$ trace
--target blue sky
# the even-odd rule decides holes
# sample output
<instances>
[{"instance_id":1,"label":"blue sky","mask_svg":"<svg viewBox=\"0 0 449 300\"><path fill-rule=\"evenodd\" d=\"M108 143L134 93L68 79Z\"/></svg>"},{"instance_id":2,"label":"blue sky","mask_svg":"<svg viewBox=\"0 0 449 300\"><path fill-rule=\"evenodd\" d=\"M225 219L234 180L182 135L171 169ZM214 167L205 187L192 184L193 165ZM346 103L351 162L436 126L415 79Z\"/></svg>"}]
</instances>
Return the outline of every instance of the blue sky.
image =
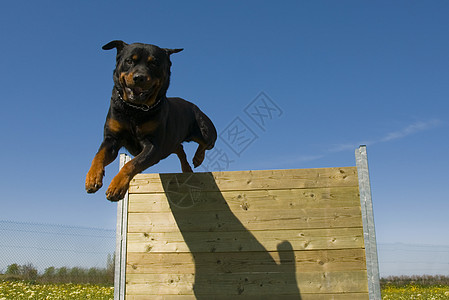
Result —
<instances>
[{"instance_id":1,"label":"blue sky","mask_svg":"<svg viewBox=\"0 0 449 300\"><path fill-rule=\"evenodd\" d=\"M105 199L105 186L93 196L84 192L85 175L102 138L103 125L109 103L116 51L102 51L101 46L114 39L150 43L169 48L185 48L183 52L172 55L172 81L167 95L183 97L196 103L211 117L220 133L237 121L245 124L254 132L252 143L236 154L221 140L216 145L230 160L227 170L334 167L355 165L354 148L367 143L378 243L418 243L449 246L449 205L447 189L449 178L449 119L449 1L287 1L283 2L235 1L163 1L2 1L0 5L0 29L2 41L0 83L2 99L0 114L2 171L0 220L40 222L115 229L116 206ZM278 107L268 122L260 127L244 113L246 108L260 99L261 94ZM146 172L179 172L180 167L176 157L170 157ZM117 161L106 169L106 187L119 167ZM188 156L192 157L195 147L187 145Z\"/></svg>"}]
</instances>

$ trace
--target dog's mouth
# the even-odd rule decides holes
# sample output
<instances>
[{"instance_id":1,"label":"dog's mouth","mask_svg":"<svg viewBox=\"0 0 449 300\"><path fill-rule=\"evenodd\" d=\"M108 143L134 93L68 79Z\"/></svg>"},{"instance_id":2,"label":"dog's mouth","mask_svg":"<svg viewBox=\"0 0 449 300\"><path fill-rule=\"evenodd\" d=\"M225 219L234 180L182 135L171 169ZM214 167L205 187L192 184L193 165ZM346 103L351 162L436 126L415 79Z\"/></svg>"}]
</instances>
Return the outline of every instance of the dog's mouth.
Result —
<instances>
[{"instance_id":1,"label":"dog's mouth","mask_svg":"<svg viewBox=\"0 0 449 300\"><path fill-rule=\"evenodd\" d=\"M152 90L154 89L150 88L146 89L141 87L126 87L125 85L124 90L125 94L126 92L126 100L140 104L144 104L148 101L152 94Z\"/></svg>"}]
</instances>

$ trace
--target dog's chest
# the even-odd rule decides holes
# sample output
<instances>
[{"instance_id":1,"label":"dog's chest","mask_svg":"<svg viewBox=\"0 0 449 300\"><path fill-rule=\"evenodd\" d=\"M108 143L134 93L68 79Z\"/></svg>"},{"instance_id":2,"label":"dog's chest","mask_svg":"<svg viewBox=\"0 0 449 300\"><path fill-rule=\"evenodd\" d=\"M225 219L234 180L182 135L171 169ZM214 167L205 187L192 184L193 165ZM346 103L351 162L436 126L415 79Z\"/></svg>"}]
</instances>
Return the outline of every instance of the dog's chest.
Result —
<instances>
[{"instance_id":1,"label":"dog's chest","mask_svg":"<svg viewBox=\"0 0 449 300\"><path fill-rule=\"evenodd\" d=\"M143 122L139 124L135 124L135 122L129 121L119 121L113 118L108 120L108 126L109 130L118 135L123 135L136 138L137 140L146 136L150 135L154 135L159 130L160 124L160 120L154 119L148 120Z\"/></svg>"}]
</instances>

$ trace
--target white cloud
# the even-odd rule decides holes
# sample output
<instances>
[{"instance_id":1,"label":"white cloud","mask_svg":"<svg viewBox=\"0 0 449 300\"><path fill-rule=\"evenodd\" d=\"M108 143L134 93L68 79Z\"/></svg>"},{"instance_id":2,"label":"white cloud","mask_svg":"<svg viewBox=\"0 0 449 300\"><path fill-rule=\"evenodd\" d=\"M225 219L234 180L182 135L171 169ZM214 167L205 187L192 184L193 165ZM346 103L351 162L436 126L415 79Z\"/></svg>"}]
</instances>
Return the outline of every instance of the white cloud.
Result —
<instances>
[{"instance_id":1,"label":"white cloud","mask_svg":"<svg viewBox=\"0 0 449 300\"><path fill-rule=\"evenodd\" d=\"M297 156L283 156L283 158L278 160L277 164L281 165L285 165L297 163L308 162L320 159L332 153L340 152L345 151L353 151L361 145L365 145L370 146L376 144L384 143L404 138L417 133L433 129L440 126L444 124L442 120L435 119L424 121L419 121L406 126L403 128L396 131L392 131L387 133L383 136L377 139L369 140L362 140L358 142L350 143L352 142L331 145L328 149L319 153L313 155L301 154Z\"/></svg>"},{"instance_id":2,"label":"white cloud","mask_svg":"<svg viewBox=\"0 0 449 300\"><path fill-rule=\"evenodd\" d=\"M421 121L411 124L404 128L400 130L391 132L387 134L382 138L377 141L379 142L386 142L403 138L416 133L423 131L429 130L434 128L440 126L443 122L437 119L433 119L435 120L430 120L425 122Z\"/></svg>"},{"instance_id":3,"label":"white cloud","mask_svg":"<svg viewBox=\"0 0 449 300\"><path fill-rule=\"evenodd\" d=\"M361 141L357 143L353 143L337 144L327 149L328 153L338 152L350 150L354 150L356 148L360 145L371 145L388 142L404 138L419 132L430 130L440 126L444 123L440 120L436 119L425 121L419 121L411 124L399 130L387 133L381 138L369 141L370 140Z\"/></svg>"}]
</instances>

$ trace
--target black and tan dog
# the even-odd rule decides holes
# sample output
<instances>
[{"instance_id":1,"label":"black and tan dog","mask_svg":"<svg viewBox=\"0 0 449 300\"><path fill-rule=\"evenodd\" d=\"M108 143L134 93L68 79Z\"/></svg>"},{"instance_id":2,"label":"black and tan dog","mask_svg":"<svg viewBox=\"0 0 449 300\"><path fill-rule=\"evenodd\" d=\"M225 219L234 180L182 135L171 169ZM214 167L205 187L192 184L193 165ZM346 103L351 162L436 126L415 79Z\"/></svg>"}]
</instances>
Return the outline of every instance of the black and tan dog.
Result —
<instances>
[{"instance_id":1,"label":"black and tan dog","mask_svg":"<svg viewBox=\"0 0 449 300\"><path fill-rule=\"evenodd\" d=\"M101 188L104 174L104 168L117 158L119 148L124 147L135 157L125 165L113 179L106 193L107 199L114 201L123 198L133 177L173 153L180 158L182 172L192 172L182 145L183 142L196 141L199 145L193 159L193 167L198 167L204 160L205 152L213 147L217 137L216 129L208 117L195 105L180 98L166 98L166 92L169 85L171 64L170 55L181 51L184 49L165 49L152 45L139 43L129 44L122 41L113 41L103 46L104 51L117 48L116 67L113 73L114 87L112 93L111 101L104 128L104 138L99 150L95 156L86 178L85 187L88 193L93 193Z\"/></svg>"}]
</instances>

